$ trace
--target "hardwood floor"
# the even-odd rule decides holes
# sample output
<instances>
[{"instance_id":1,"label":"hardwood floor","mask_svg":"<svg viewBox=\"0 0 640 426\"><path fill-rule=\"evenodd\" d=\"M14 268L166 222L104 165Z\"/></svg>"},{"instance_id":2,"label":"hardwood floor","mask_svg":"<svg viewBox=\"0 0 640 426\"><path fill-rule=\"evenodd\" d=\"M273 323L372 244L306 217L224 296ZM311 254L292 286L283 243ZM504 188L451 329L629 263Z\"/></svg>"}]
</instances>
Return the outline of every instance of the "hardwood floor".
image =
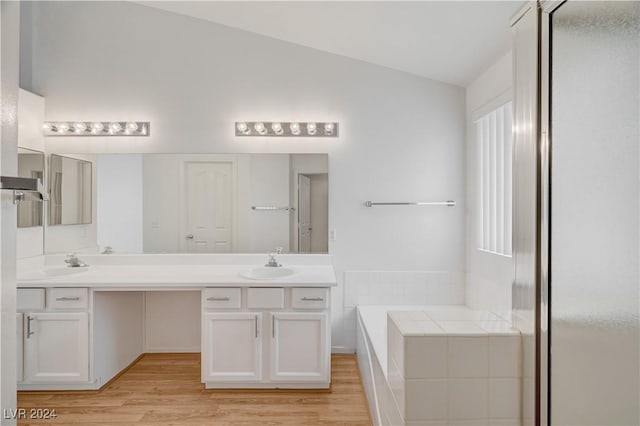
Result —
<instances>
[{"instance_id":1,"label":"hardwood floor","mask_svg":"<svg viewBox=\"0 0 640 426\"><path fill-rule=\"evenodd\" d=\"M356 358L352 355L332 355L332 391L241 391L205 390L200 381L200 354L146 354L126 372L99 392L18 392L18 407L28 409L35 408L56 409L57 418L50 420L18 420L18 426L47 425L123 426L182 425L371 425L367 402L359 375Z\"/></svg>"}]
</instances>

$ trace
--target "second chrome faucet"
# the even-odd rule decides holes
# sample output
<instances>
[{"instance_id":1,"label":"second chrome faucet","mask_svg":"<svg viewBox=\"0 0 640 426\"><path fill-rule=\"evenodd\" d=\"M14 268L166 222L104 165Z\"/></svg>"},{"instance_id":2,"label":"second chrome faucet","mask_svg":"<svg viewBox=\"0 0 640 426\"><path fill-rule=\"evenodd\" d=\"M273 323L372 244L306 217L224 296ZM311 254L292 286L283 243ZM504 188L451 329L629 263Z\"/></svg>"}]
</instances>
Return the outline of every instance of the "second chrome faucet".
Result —
<instances>
[{"instance_id":1,"label":"second chrome faucet","mask_svg":"<svg viewBox=\"0 0 640 426\"><path fill-rule=\"evenodd\" d=\"M274 252L273 253L269 253L269 258L268 262L263 266L268 267L281 267L282 265L278 263L278 262L275 257L276 254L282 254L284 248L280 247L276 247Z\"/></svg>"}]
</instances>

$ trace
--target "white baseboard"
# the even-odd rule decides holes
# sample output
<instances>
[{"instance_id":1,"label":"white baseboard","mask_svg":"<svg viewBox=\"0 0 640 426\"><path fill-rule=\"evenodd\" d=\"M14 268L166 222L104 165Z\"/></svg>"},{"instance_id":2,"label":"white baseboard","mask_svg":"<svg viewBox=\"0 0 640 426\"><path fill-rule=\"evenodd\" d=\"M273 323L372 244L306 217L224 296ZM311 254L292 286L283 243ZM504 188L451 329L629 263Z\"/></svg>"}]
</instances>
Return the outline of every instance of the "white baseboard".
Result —
<instances>
[{"instance_id":1,"label":"white baseboard","mask_svg":"<svg viewBox=\"0 0 640 426\"><path fill-rule=\"evenodd\" d=\"M339 346L332 346L331 351L331 353L340 354L355 354L356 352L355 348L351 347Z\"/></svg>"}]
</instances>

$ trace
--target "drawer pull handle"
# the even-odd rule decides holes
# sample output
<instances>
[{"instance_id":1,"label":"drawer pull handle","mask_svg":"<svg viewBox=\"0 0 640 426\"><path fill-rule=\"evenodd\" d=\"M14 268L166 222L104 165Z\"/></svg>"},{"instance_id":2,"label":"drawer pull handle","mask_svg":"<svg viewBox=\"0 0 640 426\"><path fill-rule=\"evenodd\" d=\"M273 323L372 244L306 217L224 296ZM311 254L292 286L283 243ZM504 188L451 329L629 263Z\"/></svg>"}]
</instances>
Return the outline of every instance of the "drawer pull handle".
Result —
<instances>
[{"instance_id":1,"label":"drawer pull handle","mask_svg":"<svg viewBox=\"0 0 640 426\"><path fill-rule=\"evenodd\" d=\"M34 319L33 317L29 316L27 316L27 339L29 339L31 335L35 334L36 333L31 330L31 323Z\"/></svg>"},{"instance_id":2,"label":"drawer pull handle","mask_svg":"<svg viewBox=\"0 0 640 426\"><path fill-rule=\"evenodd\" d=\"M231 299L228 297L211 297L207 298L207 301L228 301Z\"/></svg>"},{"instance_id":3,"label":"drawer pull handle","mask_svg":"<svg viewBox=\"0 0 640 426\"><path fill-rule=\"evenodd\" d=\"M80 297L58 297L60 298L56 298L56 301L80 301Z\"/></svg>"},{"instance_id":4,"label":"drawer pull handle","mask_svg":"<svg viewBox=\"0 0 640 426\"><path fill-rule=\"evenodd\" d=\"M255 315L255 338L258 338L258 315Z\"/></svg>"},{"instance_id":5,"label":"drawer pull handle","mask_svg":"<svg viewBox=\"0 0 640 426\"><path fill-rule=\"evenodd\" d=\"M311 297L313 298L306 297L302 297L301 300L304 301L324 301L324 299L320 297Z\"/></svg>"}]
</instances>

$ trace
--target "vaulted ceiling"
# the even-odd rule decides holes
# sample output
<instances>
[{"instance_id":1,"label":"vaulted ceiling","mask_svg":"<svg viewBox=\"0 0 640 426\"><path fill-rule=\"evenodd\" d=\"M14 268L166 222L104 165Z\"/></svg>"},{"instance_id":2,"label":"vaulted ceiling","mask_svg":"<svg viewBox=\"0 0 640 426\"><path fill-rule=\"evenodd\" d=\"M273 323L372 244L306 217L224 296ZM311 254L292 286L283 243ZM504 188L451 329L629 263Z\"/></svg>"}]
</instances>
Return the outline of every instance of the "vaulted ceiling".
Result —
<instances>
[{"instance_id":1,"label":"vaulted ceiling","mask_svg":"<svg viewBox=\"0 0 640 426\"><path fill-rule=\"evenodd\" d=\"M465 86L510 48L510 36L509 19L521 5L523 1L326 1L322 2L306 1L155 1L139 3L149 6L251 32L296 44L457 85Z\"/></svg>"}]
</instances>

